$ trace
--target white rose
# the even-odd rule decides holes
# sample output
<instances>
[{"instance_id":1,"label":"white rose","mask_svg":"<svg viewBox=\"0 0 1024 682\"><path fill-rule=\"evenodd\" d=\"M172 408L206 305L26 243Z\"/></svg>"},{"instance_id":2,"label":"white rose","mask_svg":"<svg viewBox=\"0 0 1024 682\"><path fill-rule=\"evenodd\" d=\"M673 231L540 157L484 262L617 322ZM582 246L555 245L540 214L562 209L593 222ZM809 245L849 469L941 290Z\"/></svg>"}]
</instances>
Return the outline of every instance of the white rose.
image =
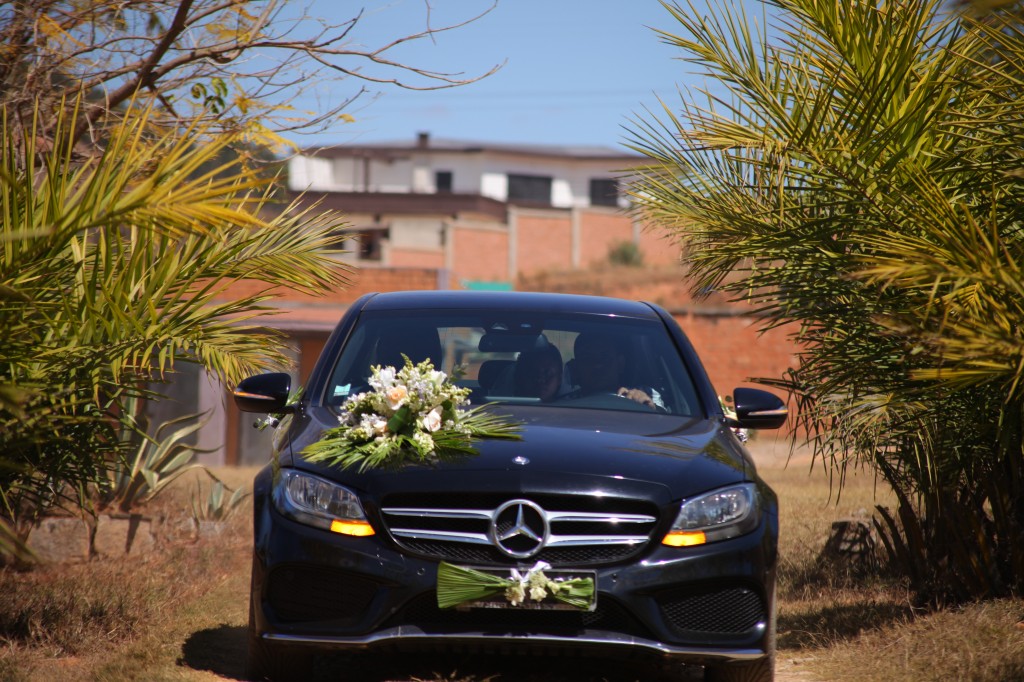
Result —
<instances>
[{"instance_id":1,"label":"white rose","mask_svg":"<svg viewBox=\"0 0 1024 682\"><path fill-rule=\"evenodd\" d=\"M536 601L541 601L548 595L544 587L538 586L534 586L530 588L530 598Z\"/></svg>"},{"instance_id":2,"label":"white rose","mask_svg":"<svg viewBox=\"0 0 1024 682\"><path fill-rule=\"evenodd\" d=\"M382 368L374 368L373 373L367 381L375 392L383 392L390 388L395 383L395 372L394 368L388 367Z\"/></svg>"},{"instance_id":3,"label":"white rose","mask_svg":"<svg viewBox=\"0 0 1024 682\"><path fill-rule=\"evenodd\" d=\"M441 411L439 407L436 407L423 417L423 425L426 430L430 432L436 432L441 427L442 421Z\"/></svg>"}]
</instances>

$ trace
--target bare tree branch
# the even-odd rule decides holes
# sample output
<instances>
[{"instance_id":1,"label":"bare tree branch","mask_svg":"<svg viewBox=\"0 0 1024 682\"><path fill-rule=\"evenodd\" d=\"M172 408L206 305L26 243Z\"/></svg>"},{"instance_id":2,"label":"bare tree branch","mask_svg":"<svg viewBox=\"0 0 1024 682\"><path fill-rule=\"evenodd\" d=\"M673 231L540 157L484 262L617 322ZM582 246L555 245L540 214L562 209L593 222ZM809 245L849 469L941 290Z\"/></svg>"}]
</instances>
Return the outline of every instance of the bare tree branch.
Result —
<instances>
[{"instance_id":1,"label":"bare tree branch","mask_svg":"<svg viewBox=\"0 0 1024 682\"><path fill-rule=\"evenodd\" d=\"M299 133L317 130L334 121L359 98L369 92L368 84L415 90L431 90L461 86L489 76L502 66L497 64L475 74L440 70L394 58L398 47L422 40L436 41L440 35L467 27L495 9L496 2L466 18L440 27L433 24L435 7L425 0L424 29L396 37L379 46L359 46L354 40L366 12L361 9L346 20L331 24L304 13L297 17L284 14L285 0L94 0L85 4L74 0L0 0L0 105L16 113L30 110L38 100L42 110L53 113L82 93L87 103L77 134L102 129L103 123L138 97L153 97L168 117L182 124L201 119L225 129ZM317 85L354 78L349 94L315 112L297 112L287 105Z\"/></svg>"}]
</instances>

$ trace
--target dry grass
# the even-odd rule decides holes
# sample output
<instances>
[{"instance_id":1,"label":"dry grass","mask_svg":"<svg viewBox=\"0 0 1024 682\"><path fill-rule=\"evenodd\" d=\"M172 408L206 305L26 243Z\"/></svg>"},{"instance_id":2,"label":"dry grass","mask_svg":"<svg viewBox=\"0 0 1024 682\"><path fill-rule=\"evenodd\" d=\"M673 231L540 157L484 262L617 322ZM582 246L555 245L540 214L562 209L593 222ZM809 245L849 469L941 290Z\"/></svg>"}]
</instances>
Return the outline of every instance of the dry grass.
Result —
<instances>
[{"instance_id":1,"label":"dry grass","mask_svg":"<svg viewBox=\"0 0 1024 682\"><path fill-rule=\"evenodd\" d=\"M804 676L792 679L870 682L933 682L956 680L983 682L1007 682L1024 678L1024 599L1006 599L932 613L915 609L904 583L883 569L864 573L818 560L834 520L872 514L875 505L895 506L895 500L884 484L866 470L849 475L839 496L820 465L814 467L806 453L796 452L787 464L789 447L767 439L751 444L759 469L780 497L779 642L780 668L803 671Z\"/></svg>"},{"instance_id":2,"label":"dry grass","mask_svg":"<svg viewBox=\"0 0 1024 682\"><path fill-rule=\"evenodd\" d=\"M167 640L167 633L175 628L176 621L187 622L189 612L219 585L232 578L248 574L252 507L248 504L227 520L219 534L192 542L176 542L148 555L18 572L9 568L0 570L0 680L123 680L158 679L140 672L153 665L163 669L181 656L181 642ZM183 522L190 515L192 495L206 495L211 483L204 477L193 476L184 478L171 493L156 500L144 511L155 517L165 514L169 527ZM221 477L228 486L249 485L254 470L225 470ZM245 606L243 597L240 605L232 598L229 607L240 613ZM210 613L225 612L225 605L217 604Z\"/></svg>"},{"instance_id":3,"label":"dry grass","mask_svg":"<svg viewBox=\"0 0 1024 682\"><path fill-rule=\"evenodd\" d=\"M142 560L101 561L30 573L0 572L0 680L242 680L249 564L250 507L248 502L216 537L175 545ZM893 503L870 474L859 473L848 480L840 497L830 496L828 478L800 453L786 465L787 448L763 437L751 445L762 474L779 494L781 507L781 557L779 573L779 681L866 680L880 682L967 680L990 682L1024 679L1024 600L1001 600L933 613L915 612L903 583L880 572L861 572L818 561L833 520L870 513L875 505ZM387 666L362 661L356 675L366 682L465 682L543 680L652 680L646 673L588 660L577 664L568 678L565 667L549 662L501 665L500 671L469 666L467 660L406 663L389 657ZM190 478L160 503L165 514L185 514L199 480ZM228 485L249 484L253 470L222 471Z\"/></svg>"}]
</instances>

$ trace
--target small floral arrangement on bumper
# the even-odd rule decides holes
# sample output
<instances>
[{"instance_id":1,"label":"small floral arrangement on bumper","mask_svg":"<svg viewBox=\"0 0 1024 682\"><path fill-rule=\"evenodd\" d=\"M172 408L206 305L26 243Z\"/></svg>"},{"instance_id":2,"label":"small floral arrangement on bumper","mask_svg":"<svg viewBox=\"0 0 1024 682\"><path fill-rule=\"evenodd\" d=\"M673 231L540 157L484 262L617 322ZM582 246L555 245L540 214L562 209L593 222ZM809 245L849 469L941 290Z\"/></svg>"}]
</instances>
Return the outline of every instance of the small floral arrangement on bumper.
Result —
<instances>
[{"instance_id":1,"label":"small floral arrangement on bumper","mask_svg":"<svg viewBox=\"0 0 1024 682\"><path fill-rule=\"evenodd\" d=\"M445 373L435 369L429 359L415 365L406 356L404 368L374 366L368 382L372 390L351 396L343 405L338 427L327 430L321 439L304 448L303 454L309 461L323 462L345 468L358 465L360 471L372 468L426 463L478 453L472 444L473 440L483 438L499 438L518 439L519 426L480 407L468 409L470 389L455 386Z\"/></svg>"},{"instance_id":2,"label":"small floral arrangement on bumper","mask_svg":"<svg viewBox=\"0 0 1024 682\"><path fill-rule=\"evenodd\" d=\"M508 578L466 567L456 566L442 561L438 566L437 583L437 597L438 607L443 609L473 602L484 601L502 595L511 606L516 607L530 601L539 603L548 600L554 600L578 609L590 609L594 603L594 581L592 577L578 578L549 578L544 572L552 567L545 562L538 562L530 569L524 572L512 568Z\"/></svg>"}]
</instances>

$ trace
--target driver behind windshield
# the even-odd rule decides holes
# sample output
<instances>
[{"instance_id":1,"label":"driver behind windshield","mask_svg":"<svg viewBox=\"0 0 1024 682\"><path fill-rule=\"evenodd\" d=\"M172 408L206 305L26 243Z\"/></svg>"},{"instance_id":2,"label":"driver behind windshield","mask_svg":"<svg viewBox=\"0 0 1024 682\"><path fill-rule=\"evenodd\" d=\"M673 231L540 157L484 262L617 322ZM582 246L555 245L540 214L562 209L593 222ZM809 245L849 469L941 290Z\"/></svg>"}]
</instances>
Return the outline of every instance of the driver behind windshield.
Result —
<instances>
[{"instance_id":1,"label":"driver behind windshield","mask_svg":"<svg viewBox=\"0 0 1024 682\"><path fill-rule=\"evenodd\" d=\"M628 385L624 377L626 366L626 356L619 342L615 338L585 332L576 338L574 346L574 380L578 387L577 394L583 396L604 393L614 394L642 404L653 410L665 407L656 391Z\"/></svg>"}]
</instances>

